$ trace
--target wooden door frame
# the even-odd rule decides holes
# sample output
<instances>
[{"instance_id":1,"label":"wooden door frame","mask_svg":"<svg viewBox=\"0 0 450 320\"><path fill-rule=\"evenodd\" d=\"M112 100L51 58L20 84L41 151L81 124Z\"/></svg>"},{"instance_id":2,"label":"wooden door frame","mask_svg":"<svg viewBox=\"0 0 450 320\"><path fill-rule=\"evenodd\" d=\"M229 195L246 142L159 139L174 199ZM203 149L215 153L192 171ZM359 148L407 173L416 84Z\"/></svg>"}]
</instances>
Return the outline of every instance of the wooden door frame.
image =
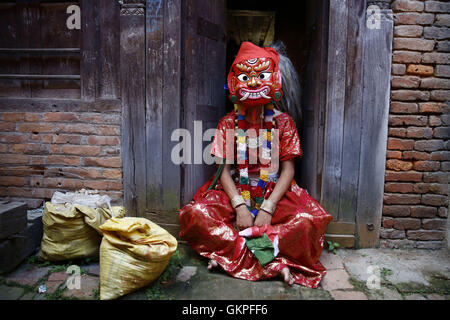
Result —
<instances>
[{"instance_id":1,"label":"wooden door frame","mask_svg":"<svg viewBox=\"0 0 450 320\"><path fill-rule=\"evenodd\" d=\"M322 0L322 15L321 38L318 45L322 53L326 54L318 63L321 71L314 90L318 95L314 107L319 109L314 118L314 129L321 143L311 148L316 162L317 180L312 184L311 193L333 214L340 211L344 213L341 220L330 225L328 236L336 236L350 247L373 247L378 245L383 201L389 101L393 22L389 0ZM122 109L123 113L122 140L124 203L130 215L145 216L149 214L160 222L176 226L176 215L164 214L170 202L173 206L172 214L181 204L183 176L182 168L170 162L170 133L183 123L184 101L182 94L183 62L185 34L183 24L187 0L124 0L120 10L120 57ZM366 27L366 8L373 4L381 6L381 28L372 31ZM163 15L157 13L157 4L162 5ZM380 66L376 78L373 74L374 66ZM354 149L350 155L343 152L350 147ZM170 112L171 118L163 116L166 111ZM355 214L354 222L349 212ZM149 159L153 167L148 168Z\"/></svg>"}]
</instances>

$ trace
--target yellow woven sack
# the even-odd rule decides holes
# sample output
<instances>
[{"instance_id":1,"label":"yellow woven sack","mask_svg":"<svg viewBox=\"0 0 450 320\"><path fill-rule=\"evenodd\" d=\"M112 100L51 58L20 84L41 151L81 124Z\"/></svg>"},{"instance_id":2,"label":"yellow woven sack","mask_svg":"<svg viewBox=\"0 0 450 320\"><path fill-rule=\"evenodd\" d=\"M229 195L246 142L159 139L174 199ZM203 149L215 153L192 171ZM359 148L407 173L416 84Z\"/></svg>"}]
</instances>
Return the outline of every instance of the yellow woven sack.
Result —
<instances>
[{"instance_id":1,"label":"yellow woven sack","mask_svg":"<svg viewBox=\"0 0 450 320\"><path fill-rule=\"evenodd\" d=\"M112 216L121 216L125 215L123 207L112 207L113 213L111 216L110 209L98 208L94 209L84 205L58 204L53 204L50 202L46 202L42 219L43 223L43 236L39 256L45 260L52 261L59 261L70 260L94 256L98 255L101 240L101 236L99 226Z\"/></svg>"},{"instance_id":2,"label":"yellow woven sack","mask_svg":"<svg viewBox=\"0 0 450 320\"><path fill-rule=\"evenodd\" d=\"M96 208L94 209L90 207L82 205L75 205L77 208L79 210L85 215L84 220L88 225L95 229L98 233L103 234L99 227L103 224L109 219L113 217L117 218L121 218L125 216L125 208L121 206L115 206L111 207L112 211L111 215L111 210L103 208Z\"/></svg>"},{"instance_id":3,"label":"yellow woven sack","mask_svg":"<svg viewBox=\"0 0 450 320\"><path fill-rule=\"evenodd\" d=\"M138 218L126 217L124 218L112 218L105 222L100 228L103 232L103 238L100 249L100 300L106 300L115 299L148 285L159 277L167 266L170 258L177 248L177 240L164 229L145 218Z\"/></svg>"}]
</instances>

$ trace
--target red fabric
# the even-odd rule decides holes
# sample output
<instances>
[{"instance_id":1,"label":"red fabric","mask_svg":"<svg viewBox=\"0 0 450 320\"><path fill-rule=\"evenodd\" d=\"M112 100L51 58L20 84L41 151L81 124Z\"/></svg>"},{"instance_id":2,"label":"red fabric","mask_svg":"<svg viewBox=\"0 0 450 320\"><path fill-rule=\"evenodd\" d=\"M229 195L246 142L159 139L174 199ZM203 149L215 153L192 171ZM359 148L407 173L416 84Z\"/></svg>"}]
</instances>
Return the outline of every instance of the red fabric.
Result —
<instances>
[{"instance_id":1,"label":"red fabric","mask_svg":"<svg viewBox=\"0 0 450 320\"><path fill-rule=\"evenodd\" d=\"M245 244L245 238L238 235L238 231L234 227L236 216L229 199L219 182L215 189L207 191L214 177L211 177L196 193L192 201L180 210L179 220L181 229L180 237L185 240L202 256L217 262L223 270L234 277L253 281L271 278L277 276L283 268L288 267L296 283L302 285L316 289L326 272L319 260L323 247L325 231L332 218L306 191L298 186L294 180L282 199L278 203L272 219L272 224L279 237L279 255L263 268ZM281 161L301 156L300 140L292 118L284 112L275 116L276 126L280 131L280 157ZM230 113L220 120L212 148L211 154L224 157L220 150L225 147L225 138L220 141L220 137L225 137L225 129L234 129L234 114ZM268 198L273 190L275 183L269 181L263 197ZM259 165L251 165L249 171L259 171ZM258 191L256 186L250 188L252 194ZM240 193L242 187L237 181L236 186Z\"/></svg>"},{"instance_id":2,"label":"red fabric","mask_svg":"<svg viewBox=\"0 0 450 320\"><path fill-rule=\"evenodd\" d=\"M234 227L236 216L231 204L220 183L213 190L198 192L192 201L181 209L179 219L181 228L180 237L185 240L202 256L217 262L224 271L237 278L253 281L266 279L278 276L283 268L288 267L296 283L311 288L317 288L326 273L325 269L319 260L323 247L325 230L332 218L308 193L293 182L286 194L278 204L272 219L272 224L279 234L279 255L263 268L245 244L245 238L238 235L238 231ZM271 193L275 184L269 181L266 193L266 197ZM200 189L205 190L210 185L211 179Z\"/></svg>"}]
</instances>

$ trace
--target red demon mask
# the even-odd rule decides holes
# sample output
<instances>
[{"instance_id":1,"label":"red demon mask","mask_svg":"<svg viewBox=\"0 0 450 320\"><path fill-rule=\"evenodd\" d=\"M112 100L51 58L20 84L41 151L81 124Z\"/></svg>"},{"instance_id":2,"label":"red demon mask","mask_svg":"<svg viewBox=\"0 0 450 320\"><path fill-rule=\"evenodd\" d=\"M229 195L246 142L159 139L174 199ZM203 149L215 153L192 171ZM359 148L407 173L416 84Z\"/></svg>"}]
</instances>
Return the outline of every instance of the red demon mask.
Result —
<instances>
[{"instance_id":1,"label":"red demon mask","mask_svg":"<svg viewBox=\"0 0 450 320\"><path fill-rule=\"evenodd\" d=\"M241 104L245 107L261 106L269 103L273 100L280 100L282 96L281 85L281 73L278 68L279 56L275 49L269 47L261 48L249 42L243 42L235 60L230 70L227 81L230 94L230 99L233 103L237 103Z\"/></svg>"}]
</instances>

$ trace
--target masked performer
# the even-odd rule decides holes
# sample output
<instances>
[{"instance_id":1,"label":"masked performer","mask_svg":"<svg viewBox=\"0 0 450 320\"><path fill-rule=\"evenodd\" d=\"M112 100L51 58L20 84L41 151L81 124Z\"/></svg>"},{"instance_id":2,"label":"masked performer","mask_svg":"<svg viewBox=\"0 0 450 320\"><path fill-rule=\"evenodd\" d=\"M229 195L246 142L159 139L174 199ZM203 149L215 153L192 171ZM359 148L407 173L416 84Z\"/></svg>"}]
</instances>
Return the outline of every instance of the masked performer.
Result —
<instances>
[{"instance_id":1,"label":"masked performer","mask_svg":"<svg viewBox=\"0 0 450 320\"><path fill-rule=\"evenodd\" d=\"M282 98L281 84L281 73L278 66L280 57L274 48L261 48L245 41L241 47L228 75L228 86L231 101L235 104L235 109L220 120L212 146L211 153L222 163L219 181L211 187L214 176L196 192L192 201L180 210L179 220L181 228L180 237L185 240L201 255L209 259L208 270L218 266L234 277L254 281L282 275L284 281L290 285L294 283L313 288L318 286L326 271L319 261L324 242L324 233L332 217L303 189L298 186L294 179L294 158L302 156L298 133L293 120L289 115L274 108L274 104ZM239 231L234 228L234 224L238 227Z\"/></svg>"}]
</instances>

